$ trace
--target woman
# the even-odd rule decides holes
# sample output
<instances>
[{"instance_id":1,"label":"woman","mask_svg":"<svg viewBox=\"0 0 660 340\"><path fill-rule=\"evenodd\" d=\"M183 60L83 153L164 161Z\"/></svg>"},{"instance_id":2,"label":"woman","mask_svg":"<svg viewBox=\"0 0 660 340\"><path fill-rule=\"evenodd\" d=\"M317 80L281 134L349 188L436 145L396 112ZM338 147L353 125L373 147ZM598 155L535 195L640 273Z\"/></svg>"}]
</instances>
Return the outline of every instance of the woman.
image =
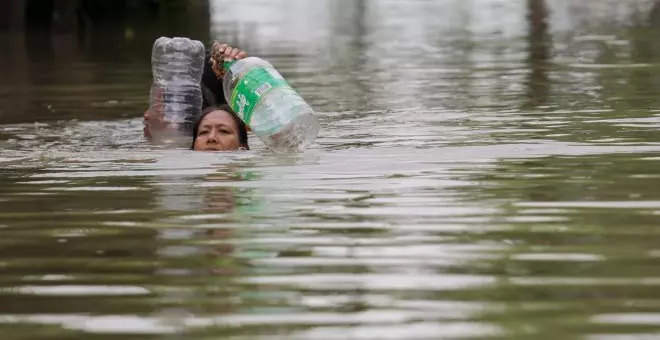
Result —
<instances>
[{"instance_id":1,"label":"woman","mask_svg":"<svg viewBox=\"0 0 660 340\"><path fill-rule=\"evenodd\" d=\"M193 127L193 141L190 149L197 151L217 151L249 150L246 124L231 110L227 103L219 106L210 106L204 109Z\"/></svg>"},{"instance_id":2,"label":"woman","mask_svg":"<svg viewBox=\"0 0 660 340\"><path fill-rule=\"evenodd\" d=\"M225 113L215 113L207 118L216 121L223 118L225 126L231 125L230 120L236 119L233 130L237 137L241 138L242 131L247 130L246 126L226 104L227 101L224 95L222 81L223 70L218 67L216 60L221 59L225 61L238 60L247 57L247 53L239 49L215 42L206 56L204 66L201 83L202 95L203 99L202 106L203 113L195 120L195 125L193 129L193 145L191 149L202 151L206 150L213 151L225 151L236 150L240 148L247 149L247 131L244 138L239 140L236 148L217 150L215 148L233 147L237 145L236 143L223 143L211 145L216 142L216 136L211 139L207 147L206 136L201 136L199 148L195 148L195 142L198 138L198 128L201 127L205 116L209 116L213 111L220 111ZM151 112L147 109L144 114L144 136L151 140L150 128L160 130L168 128L168 124L163 119L163 117ZM222 135L222 141L225 141L226 135Z\"/></svg>"}]
</instances>

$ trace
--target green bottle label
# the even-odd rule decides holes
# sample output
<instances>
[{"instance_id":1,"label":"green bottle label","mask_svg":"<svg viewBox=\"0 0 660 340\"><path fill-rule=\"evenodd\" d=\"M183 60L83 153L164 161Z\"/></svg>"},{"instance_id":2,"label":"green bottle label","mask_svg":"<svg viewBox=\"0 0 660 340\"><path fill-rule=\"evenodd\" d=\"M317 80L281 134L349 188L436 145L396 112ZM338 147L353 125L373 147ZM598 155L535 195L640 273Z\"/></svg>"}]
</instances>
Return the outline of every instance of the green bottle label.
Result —
<instances>
[{"instance_id":1,"label":"green bottle label","mask_svg":"<svg viewBox=\"0 0 660 340\"><path fill-rule=\"evenodd\" d=\"M275 69L264 67L257 67L247 72L238 82L233 90L229 105L245 123L249 125L254 109L259 103L261 98L276 88L285 87L291 87Z\"/></svg>"}]
</instances>

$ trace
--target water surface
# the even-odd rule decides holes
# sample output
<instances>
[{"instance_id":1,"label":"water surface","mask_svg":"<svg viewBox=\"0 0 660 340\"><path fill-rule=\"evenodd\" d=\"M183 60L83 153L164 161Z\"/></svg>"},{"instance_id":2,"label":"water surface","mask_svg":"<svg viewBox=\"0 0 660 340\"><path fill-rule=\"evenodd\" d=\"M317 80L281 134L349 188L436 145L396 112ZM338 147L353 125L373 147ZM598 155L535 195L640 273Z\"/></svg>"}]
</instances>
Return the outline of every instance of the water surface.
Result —
<instances>
[{"instance_id":1,"label":"water surface","mask_svg":"<svg viewBox=\"0 0 660 340\"><path fill-rule=\"evenodd\" d=\"M251 152L208 154L151 146L142 135L141 114L148 104L150 77L148 49L126 51L130 47L72 50L65 46L42 58L30 54L32 40L4 34L3 69L0 92L0 328L4 339L404 339L483 338L619 339L655 337L660 330L660 247L660 104L660 51L654 45L658 33L650 8L642 1L367 1L217 1L212 4L211 37L231 43L270 60L316 109L324 126L316 144L302 155L272 156L253 135Z\"/></svg>"}]
</instances>

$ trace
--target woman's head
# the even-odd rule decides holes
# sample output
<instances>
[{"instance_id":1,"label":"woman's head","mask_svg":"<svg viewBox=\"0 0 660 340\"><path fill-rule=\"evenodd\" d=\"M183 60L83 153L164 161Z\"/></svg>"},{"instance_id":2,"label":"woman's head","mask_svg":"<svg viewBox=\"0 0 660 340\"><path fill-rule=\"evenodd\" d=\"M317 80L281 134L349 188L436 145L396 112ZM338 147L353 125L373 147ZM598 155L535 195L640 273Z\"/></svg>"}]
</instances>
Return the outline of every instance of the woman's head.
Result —
<instances>
[{"instance_id":1,"label":"woman's head","mask_svg":"<svg viewBox=\"0 0 660 340\"><path fill-rule=\"evenodd\" d=\"M248 145L247 130L246 126L242 121L231 109L228 105L223 105L219 106L210 106L203 110L193 129L193 140L191 149L197 151L229 151L241 149L249 149Z\"/></svg>"}]
</instances>

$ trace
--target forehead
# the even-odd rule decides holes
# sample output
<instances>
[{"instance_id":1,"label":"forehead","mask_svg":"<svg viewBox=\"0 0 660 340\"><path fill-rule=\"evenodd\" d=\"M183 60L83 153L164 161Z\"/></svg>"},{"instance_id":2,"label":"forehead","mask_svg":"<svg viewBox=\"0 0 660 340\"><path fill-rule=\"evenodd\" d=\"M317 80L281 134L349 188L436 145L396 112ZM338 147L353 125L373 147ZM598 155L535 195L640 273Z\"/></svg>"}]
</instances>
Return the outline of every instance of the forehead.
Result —
<instances>
[{"instance_id":1,"label":"forehead","mask_svg":"<svg viewBox=\"0 0 660 340\"><path fill-rule=\"evenodd\" d=\"M236 123L230 113L222 110L215 110L206 115L201 121L200 125L221 125L219 124L226 125L232 127L236 127Z\"/></svg>"}]
</instances>

